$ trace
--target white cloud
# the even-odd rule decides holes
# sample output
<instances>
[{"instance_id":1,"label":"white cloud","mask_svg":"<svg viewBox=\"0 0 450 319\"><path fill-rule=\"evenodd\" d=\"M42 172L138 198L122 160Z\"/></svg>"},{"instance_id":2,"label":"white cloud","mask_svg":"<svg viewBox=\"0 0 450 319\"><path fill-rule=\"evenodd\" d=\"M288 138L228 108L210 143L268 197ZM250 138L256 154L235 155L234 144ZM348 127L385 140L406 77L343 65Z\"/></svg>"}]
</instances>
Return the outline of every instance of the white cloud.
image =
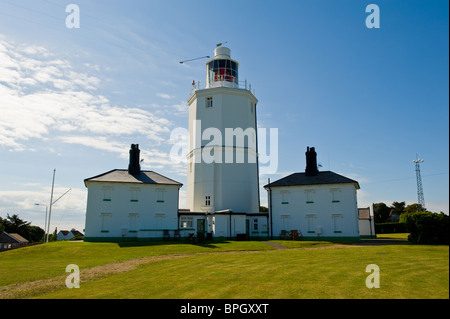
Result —
<instances>
[{"instance_id":1,"label":"white cloud","mask_svg":"<svg viewBox=\"0 0 450 319\"><path fill-rule=\"evenodd\" d=\"M46 205L49 209L50 187L33 182L32 190L28 189L30 185L25 183L22 190L10 190L4 191L0 190L0 215L3 219L8 215L18 214L21 219L31 222L31 224L44 228ZM73 188L65 195L54 204L52 208L51 231L56 227L63 229L75 227L81 231L84 227L84 220L87 196L87 190L78 188ZM70 188L66 187L55 187L54 192L54 201L62 195ZM37 202L41 206L35 206Z\"/></svg>"},{"instance_id":2,"label":"white cloud","mask_svg":"<svg viewBox=\"0 0 450 319\"><path fill-rule=\"evenodd\" d=\"M163 98L164 99L171 99L174 97L168 94L162 93L160 93L155 94L159 97Z\"/></svg>"},{"instance_id":3,"label":"white cloud","mask_svg":"<svg viewBox=\"0 0 450 319\"><path fill-rule=\"evenodd\" d=\"M26 143L31 139L39 139L56 138L67 143L75 143L101 149L105 147L103 142L107 141L111 137L139 135L158 144L165 140L165 136L169 134L172 122L163 116L156 113L152 113L141 107L124 107L113 105L105 96L94 94L101 82L99 78L86 73L75 71L71 64L67 61L59 59L43 47L31 46L18 46L0 38L0 106L1 110L0 125L0 146L17 151L22 151L31 148ZM92 70L99 70L100 66L84 63L85 67ZM106 147L118 151L118 146L113 143ZM159 94L164 98L173 98L168 94Z\"/></svg>"}]
</instances>

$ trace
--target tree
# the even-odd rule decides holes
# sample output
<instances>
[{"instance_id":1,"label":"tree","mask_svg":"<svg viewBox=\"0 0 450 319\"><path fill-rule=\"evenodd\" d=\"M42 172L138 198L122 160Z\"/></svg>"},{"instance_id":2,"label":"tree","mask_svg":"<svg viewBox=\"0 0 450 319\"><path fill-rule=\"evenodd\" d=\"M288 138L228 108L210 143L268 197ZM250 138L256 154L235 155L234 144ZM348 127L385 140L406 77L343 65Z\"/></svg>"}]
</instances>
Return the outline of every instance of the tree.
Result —
<instances>
[{"instance_id":1,"label":"tree","mask_svg":"<svg viewBox=\"0 0 450 319\"><path fill-rule=\"evenodd\" d=\"M7 217L4 221L5 232L10 233L16 233L27 239L30 237L29 234L29 227L31 223L23 220L19 218L20 217L16 214L15 214L11 216L7 213Z\"/></svg>"},{"instance_id":2,"label":"tree","mask_svg":"<svg viewBox=\"0 0 450 319\"><path fill-rule=\"evenodd\" d=\"M0 235L4 230L4 223L2 217L0 217Z\"/></svg>"},{"instance_id":3,"label":"tree","mask_svg":"<svg viewBox=\"0 0 450 319\"><path fill-rule=\"evenodd\" d=\"M376 203L373 205L374 209L374 213L375 223L385 223L387 220L389 216L390 212L390 208L384 203Z\"/></svg>"},{"instance_id":4,"label":"tree","mask_svg":"<svg viewBox=\"0 0 450 319\"><path fill-rule=\"evenodd\" d=\"M396 213L399 216L404 213L406 204L403 200L403 202L393 202L391 208L392 213Z\"/></svg>"},{"instance_id":5,"label":"tree","mask_svg":"<svg viewBox=\"0 0 450 319\"><path fill-rule=\"evenodd\" d=\"M415 203L407 206L406 207L404 210L404 213L412 213L426 211L425 206L424 208L421 204Z\"/></svg>"},{"instance_id":6,"label":"tree","mask_svg":"<svg viewBox=\"0 0 450 319\"><path fill-rule=\"evenodd\" d=\"M37 242L44 241L44 238L45 232L41 227L37 226L30 226L29 231L30 229L30 237L27 239L31 242Z\"/></svg>"},{"instance_id":7,"label":"tree","mask_svg":"<svg viewBox=\"0 0 450 319\"><path fill-rule=\"evenodd\" d=\"M6 219L0 219L0 234L2 229L8 233L16 233L23 237L31 242L38 242L43 239L44 231L43 229L37 226L31 226L31 223L21 219L17 214L10 216L8 213Z\"/></svg>"}]
</instances>

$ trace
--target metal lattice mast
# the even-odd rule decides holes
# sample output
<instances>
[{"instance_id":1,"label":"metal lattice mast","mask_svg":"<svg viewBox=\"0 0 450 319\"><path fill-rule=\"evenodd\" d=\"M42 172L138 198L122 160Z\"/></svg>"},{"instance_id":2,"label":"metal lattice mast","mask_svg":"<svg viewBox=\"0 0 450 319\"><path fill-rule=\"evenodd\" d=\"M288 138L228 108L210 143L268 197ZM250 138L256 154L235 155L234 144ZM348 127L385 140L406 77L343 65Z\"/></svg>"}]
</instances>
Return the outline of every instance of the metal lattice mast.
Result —
<instances>
[{"instance_id":1,"label":"metal lattice mast","mask_svg":"<svg viewBox=\"0 0 450 319\"><path fill-rule=\"evenodd\" d=\"M422 159L417 158L417 159L413 161L415 164L416 175L417 183L417 190L418 200L418 204L422 205L422 207L425 207L424 197L422 184L420 168L420 163L423 163L424 160Z\"/></svg>"}]
</instances>

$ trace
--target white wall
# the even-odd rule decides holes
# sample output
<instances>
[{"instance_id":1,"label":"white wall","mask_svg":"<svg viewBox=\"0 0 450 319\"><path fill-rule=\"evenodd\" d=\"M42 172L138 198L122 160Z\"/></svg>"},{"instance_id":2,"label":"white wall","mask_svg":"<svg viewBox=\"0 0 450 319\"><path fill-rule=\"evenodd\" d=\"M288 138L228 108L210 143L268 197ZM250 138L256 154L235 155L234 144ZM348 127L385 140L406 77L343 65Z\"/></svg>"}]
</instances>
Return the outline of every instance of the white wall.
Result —
<instances>
[{"instance_id":1,"label":"white wall","mask_svg":"<svg viewBox=\"0 0 450 319\"><path fill-rule=\"evenodd\" d=\"M87 241L90 238L114 238L137 237L141 238L152 237L162 237L164 229L177 229L178 197L178 186L174 185L164 185L120 183L88 182L88 195L86 216L85 235Z\"/></svg>"},{"instance_id":2,"label":"white wall","mask_svg":"<svg viewBox=\"0 0 450 319\"><path fill-rule=\"evenodd\" d=\"M359 237L357 201L356 189L353 184L328 184L326 185L319 185L276 187L272 187L272 212L273 234L274 238L278 237L283 229L288 231L293 230L299 230L306 237Z\"/></svg>"},{"instance_id":3,"label":"white wall","mask_svg":"<svg viewBox=\"0 0 450 319\"><path fill-rule=\"evenodd\" d=\"M188 165L187 188L187 208L194 212L211 212L229 209L238 212L255 213L259 211L258 175L257 162L249 163L249 155L256 159L256 148L252 147L252 142L256 147L256 127L255 116L257 100L249 91L245 90L226 88L213 88L215 89L199 90L194 93L189 100L189 126L190 156ZM246 136L244 140L244 148L225 147L226 128L236 129L240 128L244 131L251 127L255 133L250 135L250 145ZM221 153L220 159L207 164L201 154L205 151L212 151L211 154ZM203 136L203 131L208 128L216 128L220 133L220 137L217 141L215 136ZM225 163L227 152L233 153L234 163ZM244 163L236 163L236 153L242 153L244 157ZM206 107L206 97L213 97L213 107ZM211 196L210 207L206 207L205 196ZM201 128L193 126L195 120L201 120ZM199 141L198 135L209 139Z\"/></svg>"}]
</instances>

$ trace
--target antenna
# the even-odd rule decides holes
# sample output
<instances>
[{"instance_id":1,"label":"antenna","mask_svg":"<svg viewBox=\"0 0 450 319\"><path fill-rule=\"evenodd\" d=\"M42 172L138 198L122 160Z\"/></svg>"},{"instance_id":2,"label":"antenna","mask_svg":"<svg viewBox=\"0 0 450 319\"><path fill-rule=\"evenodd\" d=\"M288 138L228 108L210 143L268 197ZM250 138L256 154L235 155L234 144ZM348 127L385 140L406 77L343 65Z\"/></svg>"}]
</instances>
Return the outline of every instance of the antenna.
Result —
<instances>
[{"instance_id":1,"label":"antenna","mask_svg":"<svg viewBox=\"0 0 450 319\"><path fill-rule=\"evenodd\" d=\"M424 160L417 157L417 153L416 155L416 159L412 161L415 163L416 176L417 182L417 190L418 200L418 204L422 205L423 208L425 208L424 196L423 191L421 176L420 167L420 163L422 163L425 161Z\"/></svg>"},{"instance_id":2,"label":"antenna","mask_svg":"<svg viewBox=\"0 0 450 319\"><path fill-rule=\"evenodd\" d=\"M185 64L184 63L192 61L201 59L206 58L210 58L210 56L202 56L204 57L200 57L186 60L178 62L181 64Z\"/></svg>"}]
</instances>

